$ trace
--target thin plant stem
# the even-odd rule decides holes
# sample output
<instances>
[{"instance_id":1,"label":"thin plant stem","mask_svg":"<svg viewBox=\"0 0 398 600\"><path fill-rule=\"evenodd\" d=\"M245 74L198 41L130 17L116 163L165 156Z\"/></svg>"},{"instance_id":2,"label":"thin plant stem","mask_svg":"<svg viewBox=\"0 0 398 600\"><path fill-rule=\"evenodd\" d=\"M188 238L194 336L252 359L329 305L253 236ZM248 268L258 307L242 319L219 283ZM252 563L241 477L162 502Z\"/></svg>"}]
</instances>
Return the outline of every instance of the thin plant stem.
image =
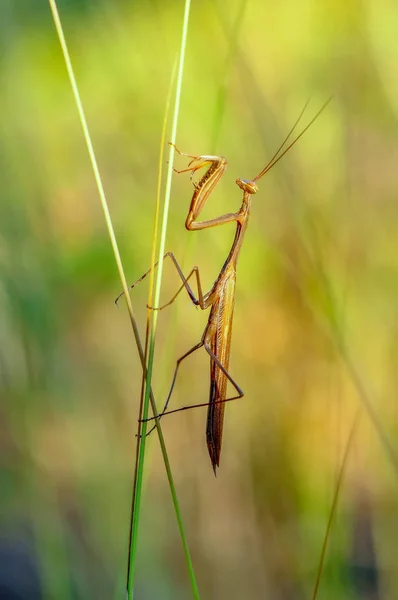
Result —
<instances>
[{"instance_id":1,"label":"thin plant stem","mask_svg":"<svg viewBox=\"0 0 398 600\"><path fill-rule=\"evenodd\" d=\"M156 249L158 236L160 204L160 197L162 189L163 162L164 156L164 149L166 141L166 133L168 117L170 109L171 95L175 78L177 63L174 63L166 103L166 107L163 120L162 132L160 138L159 160L158 171L158 183L156 193L156 201L152 240L151 268L149 279L148 306L152 306L152 302L154 282L154 269L156 257ZM136 530L133 526L135 514L139 456L142 439L141 431L142 427L142 414L143 410L146 379L143 372L140 399L139 415L137 425L137 438L134 469L133 488L131 504L131 511L129 543L127 566L127 581L126 585L127 593L131 593L130 584L131 560L133 556L133 547L135 542L133 538L133 534ZM148 308L146 322L144 355L146 365L148 360L149 342L151 327L151 320L152 310Z\"/></svg>"},{"instance_id":2,"label":"thin plant stem","mask_svg":"<svg viewBox=\"0 0 398 600\"><path fill-rule=\"evenodd\" d=\"M356 412L352 426L347 441L346 446L338 476L335 490L324 537L318 566L316 579L312 596L312 600L316 600L320 584L329 539L332 525L336 511L341 488L348 462L349 455L360 419L363 408L359 407Z\"/></svg>"},{"instance_id":3,"label":"thin plant stem","mask_svg":"<svg viewBox=\"0 0 398 600\"><path fill-rule=\"evenodd\" d=\"M188 27L190 7L190 0L186 0L185 5L177 80L175 101L171 137L171 144L169 148L169 156L161 233L159 248L159 258L153 307L155 308L159 306L161 283L163 268L163 257L165 250L165 246L170 198L173 162L174 156L174 146L176 139L177 126L182 86L182 82ZM147 422L144 420L141 431L141 440L137 473L136 501L133 523L133 543L137 538L137 534L134 529L138 528L142 489L142 479L145 453L147 426ZM153 314L148 356L148 367L146 371L146 384L143 411L143 419L147 419L148 413L155 348L155 337L158 315L156 309ZM182 521L181 514L177 501L175 490L172 496L190 578L193 595L196 600L200 598L188 545ZM136 542L132 545L130 577L130 587L133 588ZM157 407L151 403L153 415L158 416ZM157 429L159 422L158 417L155 421ZM167 472L168 467L165 463Z\"/></svg>"},{"instance_id":4,"label":"thin plant stem","mask_svg":"<svg viewBox=\"0 0 398 600\"><path fill-rule=\"evenodd\" d=\"M95 155L84 111L73 70L65 38L57 7L56 0L48 0L67 69L82 128L102 206L107 227L119 274L138 351L146 382L143 415L148 415L148 405L150 400L154 416L158 414L154 397L150 385L152 371L154 348L154 333L152 333L148 360L148 368L146 370L145 357L130 297L119 251ZM156 427L165 467L187 563L194 599L200 599L181 515L162 430L158 419L156 419ZM174 116L172 140L175 140L183 69L190 1L186 0L180 60ZM163 249L165 244L165 228L167 224L167 213L170 194L172 165L170 161L167 182L165 208L162 231ZM138 519L142 487L142 474L137 478L136 501L136 517L134 521L138 528ZM144 422L142 429L142 442L139 446L139 470L143 471L146 427ZM159 300L160 288L160 280L162 269L160 264L157 281L155 299ZM134 568L132 569L131 582L131 594L129 600L132 598ZM135 549L132 558L133 567L135 563ZM171 161L174 153L170 152Z\"/></svg>"},{"instance_id":5,"label":"thin plant stem","mask_svg":"<svg viewBox=\"0 0 398 600\"><path fill-rule=\"evenodd\" d=\"M164 151L168 118L170 108L172 91L176 72L176 61L173 67L166 104L160 141L157 190L155 210L151 259L151 267L149 281L148 304L146 323L145 343L144 350L145 364L147 364L151 326L151 318L152 312L149 306L152 306L152 302L154 285L154 268L156 257L156 251L158 235L159 222L160 202L162 182ZM130 584L130 575L133 565L131 564L134 553L134 545L136 541L133 534L138 532L134 526L136 499L140 447L143 439L141 434L142 424L142 419L146 381L145 376L143 372L140 396L139 417L137 423L136 446L136 455L133 482L130 525L128 555L126 588L128 594L132 592Z\"/></svg>"}]
</instances>

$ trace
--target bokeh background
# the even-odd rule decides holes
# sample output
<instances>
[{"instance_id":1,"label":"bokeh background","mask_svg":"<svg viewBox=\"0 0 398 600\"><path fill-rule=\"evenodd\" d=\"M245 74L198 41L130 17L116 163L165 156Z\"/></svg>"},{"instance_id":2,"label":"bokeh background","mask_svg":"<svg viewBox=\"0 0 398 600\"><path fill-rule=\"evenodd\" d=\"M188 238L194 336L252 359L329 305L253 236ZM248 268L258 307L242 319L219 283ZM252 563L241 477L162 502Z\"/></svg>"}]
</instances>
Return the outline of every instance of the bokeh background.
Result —
<instances>
[{"instance_id":1,"label":"bokeh background","mask_svg":"<svg viewBox=\"0 0 398 600\"><path fill-rule=\"evenodd\" d=\"M179 148L194 154L219 153L228 157L229 167L203 215L209 217L238 209L241 196L234 179L254 177L274 153L308 98L307 122L331 94L334 99L293 150L260 183L239 264L230 372L245 391L244 399L227 405L221 466L215 479L205 445L205 410L190 411L164 418L163 426L202 599L312 599L328 518L355 414L360 411L331 529L318 598L395 599L398 592L397 364L398 360L398 76L398 4L392 0L298 1L231 0L192 4L178 135ZM112 302L121 289L99 201L49 7L45 0L2 0L0 7L0 303L0 442L1 452L0 597L61 600L124 598L134 447L141 372L127 313ZM98 159L128 279L133 281L149 268L161 129L173 63L180 43L183 8L182 1L59 0L59 8ZM192 596L156 434L149 439L137 569L136 599L184 599ZM173 178L167 249L174 251L186 271L198 264L207 290L224 262L234 234L233 225L192 233L183 228L192 190L188 175ZM160 317L153 384L159 404L166 398L176 359L200 339L207 317L183 295ZM173 407L207 401L209 360L200 351L184 363L172 401ZM132 295L143 335L147 279ZM165 265L162 298L167 301L179 284L172 267Z\"/></svg>"}]
</instances>

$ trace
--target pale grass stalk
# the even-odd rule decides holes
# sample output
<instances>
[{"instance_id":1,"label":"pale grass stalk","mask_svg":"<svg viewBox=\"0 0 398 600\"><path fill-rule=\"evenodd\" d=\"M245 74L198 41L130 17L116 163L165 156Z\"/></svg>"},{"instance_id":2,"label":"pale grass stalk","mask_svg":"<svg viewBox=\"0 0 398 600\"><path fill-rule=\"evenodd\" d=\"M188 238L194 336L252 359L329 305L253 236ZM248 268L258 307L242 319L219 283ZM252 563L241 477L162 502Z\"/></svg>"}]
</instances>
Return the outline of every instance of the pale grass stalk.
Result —
<instances>
[{"instance_id":1,"label":"pale grass stalk","mask_svg":"<svg viewBox=\"0 0 398 600\"><path fill-rule=\"evenodd\" d=\"M150 400L154 416L158 414L154 397L150 385L152 373L154 350L154 338L158 313L154 313L152 332L150 338L148 358L148 369L146 368L145 357L131 301L128 292L128 288L110 214L84 111L69 54L63 30L55 0L48 0L65 62L80 120L103 210L106 224L122 285L130 319L146 382L143 412L143 419L148 415L148 405ZM199 599L199 594L188 547L167 452L161 427L158 419L156 419L156 426L171 493L189 572L192 590L194 598ZM171 140L175 142L182 83L182 77L189 15L190 1L186 0L179 68L178 73L177 88ZM164 252L171 184L172 164L174 152L171 147L170 153L160 247L160 258ZM146 432L146 423L143 423L139 457L139 469L143 470ZM138 486L141 478L137 478L135 520L138 524L142 485ZM160 263L157 277L155 295L155 307L159 302L162 268L162 263ZM129 593L129 600L133 598L133 568L131 578L131 589ZM135 560L135 551L132 558L134 566Z\"/></svg>"}]
</instances>

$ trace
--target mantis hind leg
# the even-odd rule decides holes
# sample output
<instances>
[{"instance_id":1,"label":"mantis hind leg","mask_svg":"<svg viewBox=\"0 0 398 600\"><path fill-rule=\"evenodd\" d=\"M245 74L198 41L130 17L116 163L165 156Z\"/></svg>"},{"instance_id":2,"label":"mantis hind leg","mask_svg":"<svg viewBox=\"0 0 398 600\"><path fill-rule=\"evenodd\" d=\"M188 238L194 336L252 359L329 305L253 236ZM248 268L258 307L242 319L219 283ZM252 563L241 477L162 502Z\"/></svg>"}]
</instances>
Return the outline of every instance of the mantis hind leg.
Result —
<instances>
[{"instance_id":1,"label":"mantis hind leg","mask_svg":"<svg viewBox=\"0 0 398 600\"><path fill-rule=\"evenodd\" d=\"M225 403L234 400L242 398L244 396L244 392L221 363L216 355L212 351L208 344L202 340L181 357L178 359L171 387L163 410L157 417L150 417L144 420L145 422L182 411L203 407L207 407L211 404L209 402L185 406L173 410L167 411L167 407L173 391L176 380L179 367L182 361L195 351L203 347L220 369L234 387L238 394L238 395L211 403L212 405ZM147 433L149 434L153 429Z\"/></svg>"},{"instance_id":2,"label":"mantis hind leg","mask_svg":"<svg viewBox=\"0 0 398 600\"><path fill-rule=\"evenodd\" d=\"M178 373L179 367L182 361L204 345L203 340L194 346L177 360L176 366L173 378L169 393L162 411L156 416L152 417L142 420L142 422L150 421L155 419L159 419L166 414L170 414L174 412L178 412L180 410L184 410L184 408L171 411L167 412L167 408L174 388ZM156 426L155 426L147 432L147 436L154 430Z\"/></svg>"}]
</instances>

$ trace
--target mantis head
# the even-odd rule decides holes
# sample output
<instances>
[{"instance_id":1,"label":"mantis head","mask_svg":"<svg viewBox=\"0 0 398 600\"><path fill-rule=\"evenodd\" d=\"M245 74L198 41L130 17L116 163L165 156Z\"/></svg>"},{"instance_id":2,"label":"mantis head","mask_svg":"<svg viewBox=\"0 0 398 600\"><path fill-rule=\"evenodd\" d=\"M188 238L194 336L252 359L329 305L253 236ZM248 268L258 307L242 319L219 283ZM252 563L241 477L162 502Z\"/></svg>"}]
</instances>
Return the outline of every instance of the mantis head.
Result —
<instances>
[{"instance_id":1,"label":"mantis head","mask_svg":"<svg viewBox=\"0 0 398 600\"><path fill-rule=\"evenodd\" d=\"M237 179L236 180L236 184L245 192L251 195L256 193L259 190L255 181L251 181L245 180L239 178Z\"/></svg>"}]
</instances>

